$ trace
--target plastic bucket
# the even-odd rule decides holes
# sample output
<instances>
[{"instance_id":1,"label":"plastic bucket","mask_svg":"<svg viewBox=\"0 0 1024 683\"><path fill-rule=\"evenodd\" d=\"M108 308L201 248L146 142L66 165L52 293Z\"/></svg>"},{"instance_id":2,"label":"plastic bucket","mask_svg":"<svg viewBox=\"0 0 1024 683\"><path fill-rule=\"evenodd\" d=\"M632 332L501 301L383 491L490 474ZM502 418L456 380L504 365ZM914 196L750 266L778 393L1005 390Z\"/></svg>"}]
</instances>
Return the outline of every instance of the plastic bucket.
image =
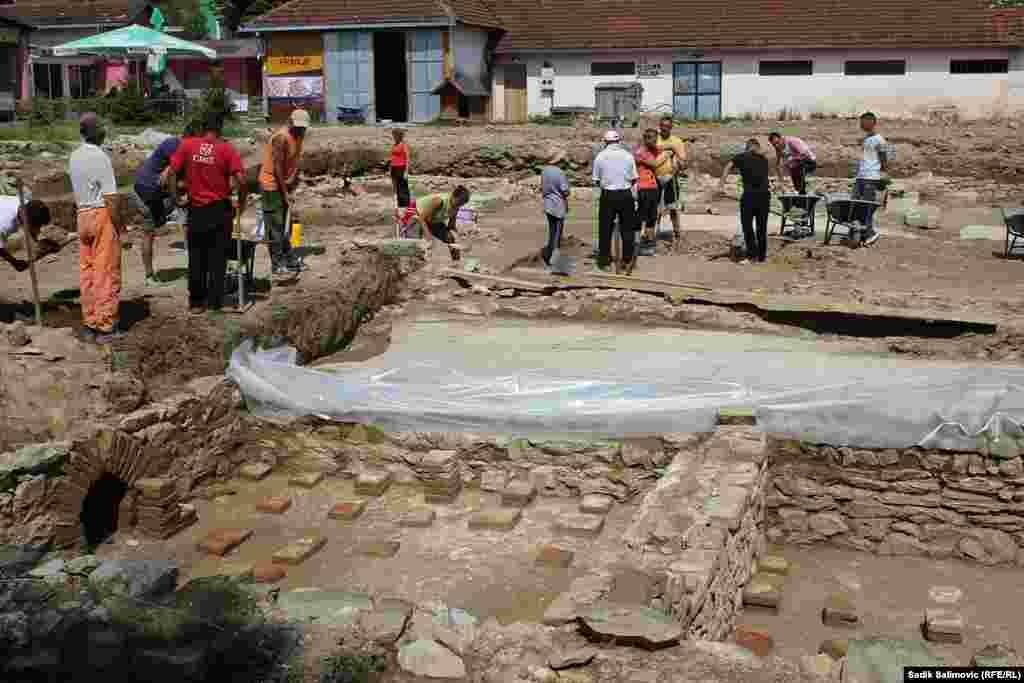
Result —
<instances>
[{"instance_id":1,"label":"plastic bucket","mask_svg":"<svg viewBox=\"0 0 1024 683\"><path fill-rule=\"evenodd\" d=\"M302 244L302 224L297 222L292 224L291 237L290 243L293 248L299 248Z\"/></svg>"}]
</instances>

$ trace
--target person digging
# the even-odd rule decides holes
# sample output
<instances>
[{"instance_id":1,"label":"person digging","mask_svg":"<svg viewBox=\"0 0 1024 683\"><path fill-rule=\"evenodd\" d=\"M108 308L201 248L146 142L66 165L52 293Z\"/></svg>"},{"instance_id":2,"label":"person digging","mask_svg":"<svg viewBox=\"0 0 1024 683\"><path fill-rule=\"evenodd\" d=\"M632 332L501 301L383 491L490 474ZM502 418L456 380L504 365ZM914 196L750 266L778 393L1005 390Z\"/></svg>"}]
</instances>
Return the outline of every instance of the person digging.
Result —
<instances>
[{"instance_id":1,"label":"person digging","mask_svg":"<svg viewBox=\"0 0 1024 683\"><path fill-rule=\"evenodd\" d=\"M456 220L459 209L467 204L471 195L469 190L465 187L460 185L449 194L438 193L429 195L417 201L417 220L424 228L429 247L434 239L448 245L452 261L458 261L460 257L460 251L455 242L456 233L455 228Z\"/></svg>"},{"instance_id":2,"label":"person digging","mask_svg":"<svg viewBox=\"0 0 1024 683\"><path fill-rule=\"evenodd\" d=\"M16 272L23 272L29 268L29 261L17 257L7 249L7 240L19 232L22 225L27 226L29 234L36 245L35 262L53 251L40 244L39 235L41 229L51 222L51 215L48 206L40 200L31 200L31 194L25 191L27 202L23 207L18 197L0 196L0 259L5 260Z\"/></svg>"}]
</instances>

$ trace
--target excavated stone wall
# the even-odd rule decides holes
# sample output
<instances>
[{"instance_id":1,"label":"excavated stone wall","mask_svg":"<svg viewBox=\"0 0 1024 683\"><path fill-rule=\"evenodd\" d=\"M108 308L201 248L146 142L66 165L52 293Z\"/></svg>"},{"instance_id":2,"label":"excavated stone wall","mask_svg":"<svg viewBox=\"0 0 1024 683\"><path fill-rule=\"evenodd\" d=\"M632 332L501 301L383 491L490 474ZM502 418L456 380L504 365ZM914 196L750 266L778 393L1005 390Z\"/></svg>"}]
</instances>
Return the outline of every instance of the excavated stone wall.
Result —
<instances>
[{"instance_id":1,"label":"excavated stone wall","mask_svg":"<svg viewBox=\"0 0 1024 683\"><path fill-rule=\"evenodd\" d=\"M951 452L913 448L876 450L841 448L782 440L772 440L772 481L767 495L768 537L771 542L802 544L823 543L886 555L916 555L943 558L955 557L988 565L1024 565L1024 466L1014 441L989 445L981 452Z\"/></svg>"}]
</instances>

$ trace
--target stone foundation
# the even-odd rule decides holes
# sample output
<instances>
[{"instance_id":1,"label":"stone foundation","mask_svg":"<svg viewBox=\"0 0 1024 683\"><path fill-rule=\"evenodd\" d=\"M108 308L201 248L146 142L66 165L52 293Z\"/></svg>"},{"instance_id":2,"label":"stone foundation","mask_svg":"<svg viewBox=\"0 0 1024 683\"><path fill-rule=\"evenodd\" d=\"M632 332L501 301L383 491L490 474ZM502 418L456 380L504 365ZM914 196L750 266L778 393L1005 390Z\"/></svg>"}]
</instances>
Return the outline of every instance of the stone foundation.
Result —
<instances>
[{"instance_id":1,"label":"stone foundation","mask_svg":"<svg viewBox=\"0 0 1024 683\"><path fill-rule=\"evenodd\" d=\"M916 449L865 450L806 444L794 441L772 440L772 482L767 496L769 541L798 544L821 543L887 555L921 555L942 559L954 557L989 565L1024 564L1024 465L1015 448L986 448L984 452L953 452Z\"/></svg>"},{"instance_id":2,"label":"stone foundation","mask_svg":"<svg viewBox=\"0 0 1024 683\"><path fill-rule=\"evenodd\" d=\"M751 576L755 561L764 552L764 490L767 478L764 436L748 426L721 426L713 435L693 435L675 442L680 446L669 467L653 489L648 492L622 539L627 550L625 561L650 579L648 607L667 613L683 626L686 637L721 641L731 635L736 615L742 607L742 589ZM574 621L611 599L618 578L628 575L613 567L601 567L574 581L569 590L557 598L545 615L545 623L556 625Z\"/></svg>"}]
</instances>

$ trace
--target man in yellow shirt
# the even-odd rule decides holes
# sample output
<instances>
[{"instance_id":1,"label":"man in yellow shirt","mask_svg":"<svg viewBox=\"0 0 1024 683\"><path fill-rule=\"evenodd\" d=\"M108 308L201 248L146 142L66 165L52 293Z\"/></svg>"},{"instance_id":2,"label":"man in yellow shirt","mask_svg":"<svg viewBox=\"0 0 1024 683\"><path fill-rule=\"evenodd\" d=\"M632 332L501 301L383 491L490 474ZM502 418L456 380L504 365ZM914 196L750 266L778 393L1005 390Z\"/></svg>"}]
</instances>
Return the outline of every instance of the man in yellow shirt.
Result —
<instances>
[{"instance_id":1,"label":"man in yellow shirt","mask_svg":"<svg viewBox=\"0 0 1024 683\"><path fill-rule=\"evenodd\" d=\"M673 120L672 115L666 115L661 118L659 125L659 133L657 145L659 152L669 151L673 152L655 170L658 182L662 204L669 212L673 228L675 249L680 246L681 238L680 211L685 209L685 200L683 186L685 182L685 171L687 164L686 144L681 138L672 134ZM684 182L680 183L680 176Z\"/></svg>"}]
</instances>

